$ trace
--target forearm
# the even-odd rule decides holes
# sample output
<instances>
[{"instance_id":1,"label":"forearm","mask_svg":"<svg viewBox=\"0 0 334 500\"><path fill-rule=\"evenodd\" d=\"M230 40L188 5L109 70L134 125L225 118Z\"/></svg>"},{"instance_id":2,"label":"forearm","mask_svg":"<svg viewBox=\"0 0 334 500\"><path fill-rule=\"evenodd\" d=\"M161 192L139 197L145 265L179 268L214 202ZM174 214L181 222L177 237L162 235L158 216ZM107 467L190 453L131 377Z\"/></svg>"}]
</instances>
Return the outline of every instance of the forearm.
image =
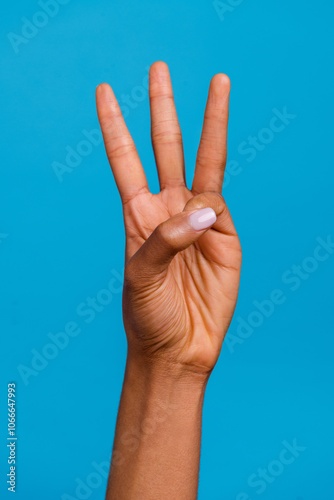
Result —
<instances>
[{"instance_id":1,"label":"forearm","mask_svg":"<svg viewBox=\"0 0 334 500\"><path fill-rule=\"evenodd\" d=\"M112 461L106 496L106 500L170 500L196 500L197 494L200 455L202 410L206 380L203 376L188 372L183 368L172 368L165 366L151 366L138 359L128 356L116 427Z\"/></svg>"}]
</instances>

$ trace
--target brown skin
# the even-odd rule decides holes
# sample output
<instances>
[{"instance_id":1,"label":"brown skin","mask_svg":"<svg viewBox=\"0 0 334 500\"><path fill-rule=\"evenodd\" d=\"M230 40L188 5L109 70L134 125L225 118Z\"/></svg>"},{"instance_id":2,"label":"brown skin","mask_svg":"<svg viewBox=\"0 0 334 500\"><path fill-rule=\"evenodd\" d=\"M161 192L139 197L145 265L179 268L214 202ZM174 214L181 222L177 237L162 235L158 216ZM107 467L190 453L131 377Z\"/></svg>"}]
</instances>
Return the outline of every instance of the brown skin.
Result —
<instances>
[{"instance_id":1,"label":"brown skin","mask_svg":"<svg viewBox=\"0 0 334 500\"><path fill-rule=\"evenodd\" d=\"M232 318L237 300L241 263L241 246L229 212L221 194L226 156L228 109L230 82L226 75L216 74L211 81L191 191L186 187L182 138L174 103L171 83L167 65L161 61L151 65L149 88L151 112L151 132L161 191L157 194L150 193L144 171L112 90L107 84L99 85L96 92L97 108L107 154L122 201L126 238L125 275L123 295L123 318L128 341L127 367L118 417L114 446L124 459L122 463L111 468L107 499L181 499L196 498L200 444L201 413L205 386L219 356L223 340ZM174 409L165 419L164 424L157 424L151 440L139 439L138 447L130 452L122 442L122 436L133 424L140 429L143 419L151 417L158 400L170 402ZM195 230L190 226L189 215L198 209L212 207L218 218L208 230Z\"/></svg>"}]
</instances>

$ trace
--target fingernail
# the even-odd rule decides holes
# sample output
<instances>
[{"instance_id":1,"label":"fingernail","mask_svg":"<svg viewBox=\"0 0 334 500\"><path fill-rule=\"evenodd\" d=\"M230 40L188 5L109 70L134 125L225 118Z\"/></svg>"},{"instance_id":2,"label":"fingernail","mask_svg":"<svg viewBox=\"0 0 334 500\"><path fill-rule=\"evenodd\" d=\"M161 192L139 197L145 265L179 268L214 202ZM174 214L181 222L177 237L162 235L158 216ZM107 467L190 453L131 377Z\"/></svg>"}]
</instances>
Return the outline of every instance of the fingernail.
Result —
<instances>
[{"instance_id":1,"label":"fingernail","mask_svg":"<svg viewBox=\"0 0 334 500\"><path fill-rule=\"evenodd\" d=\"M205 208L201 209L194 213L189 216L190 225L191 225L193 229L197 230L201 230L205 229L209 227L215 222L217 218L215 212L212 208L208 207L209 208Z\"/></svg>"}]
</instances>

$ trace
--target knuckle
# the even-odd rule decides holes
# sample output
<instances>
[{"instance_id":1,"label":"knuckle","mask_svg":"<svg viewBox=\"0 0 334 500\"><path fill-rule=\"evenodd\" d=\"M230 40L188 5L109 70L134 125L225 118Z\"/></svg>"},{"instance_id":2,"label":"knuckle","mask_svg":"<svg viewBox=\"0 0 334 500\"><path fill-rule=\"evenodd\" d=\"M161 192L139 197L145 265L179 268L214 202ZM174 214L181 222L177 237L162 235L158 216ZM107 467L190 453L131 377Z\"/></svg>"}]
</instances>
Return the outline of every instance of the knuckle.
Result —
<instances>
[{"instance_id":1,"label":"knuckle","mask_svg":"<svg viewBox=\"0 0 334 500\"><path fill-rule=\"evenodd\" d=\"M218 192L214 190L208 190L204 192L199 194L194 193L195 195L187 204L187 209L200 208L210 207L214 209L217 215L219 215L227 208L225 200L223 196Z\"/></svg>"},{"instance_id":2,"label":"knuckle","mask_svg":"<svg viewBox=\"0 0 334 500\"><path fill-rule=\"evenodd\" d=\"M174 246L174 235L167 221L166 222L160 223L156 228L154 232L155 234L157 245L157 250L162 247L168 247L173 248Z\"/></svg>"},{"instance_id":3,"label":"knuckle","mask_svg":"<svg viewBox=\"0 0 334 500\"><path fill-rule=\"evenodd\" d=\"M208 166L215 169L219 170L223 173L222 171L225 166L227 154L227 149L225 145L222 150L217 153L210 148L210 144L203 140L198 152L197 159L196 163L200 165L200 167L208 168ZM211 154L202 152L205 150L208 151L212 150Z\"/></svg>"},{"instance_id":4,"label":"knuckle","mask_svg":"<svg viewBox=\"0 0 334 500\"><path fill-rule=\"evenodd\" d=\"M173 130L163 129L163 124L160 124L153 127L152 128L152 140L157 144L177 144L182 145L182 136L181 131L177 129L177 128Z\"/></svg>"},{"instance_id":5,"label":"knuckle","mask_svg":"<svg viewBox=\"0 0 334 500\"><path fill-rule=\"evenodd\" d=\"M106 144L107 154L107 156L109 160L120 157L128 153L130 153L136 151L135 144L131 141L118 140L114 140Z\"/></svg>"},{"instance_id":6,"label":"knuckle","mask_svg":"<svg viewBox=\"0 0 334 500\"><path fill-rule=\"evenodd\" d=\"M114 129L114 126L115 120L122 118L122 114L120 109L118 105L116 105L113 103L109 103L108 107L102 108L100 111L99 121L102 130L107 133L112 133Z\"/></svg>"},{"instance_id":7,"label":"knuckle","mask_svg":"<svg viewBox=\"0 0 334 500\"><path fill-rule=\"evenodd\" d=\"M154 231L158 244L163 244L168 238L168 231L166 231L166 226L164 223L160 223L156 228Z\"/></svg>"},{"instance_id":8,"label":"knuckle","mask_svg":"<svg viewBox=\"0 0 334 500\"><path fill-rule=\"evenodd\" d=\"M152 82L149 95L151 103L155 101L164 101L168 104L174 104L174 97L172 92L170 88L169 87L161 86L161 84Z\"/></svg>"}]
</instances>

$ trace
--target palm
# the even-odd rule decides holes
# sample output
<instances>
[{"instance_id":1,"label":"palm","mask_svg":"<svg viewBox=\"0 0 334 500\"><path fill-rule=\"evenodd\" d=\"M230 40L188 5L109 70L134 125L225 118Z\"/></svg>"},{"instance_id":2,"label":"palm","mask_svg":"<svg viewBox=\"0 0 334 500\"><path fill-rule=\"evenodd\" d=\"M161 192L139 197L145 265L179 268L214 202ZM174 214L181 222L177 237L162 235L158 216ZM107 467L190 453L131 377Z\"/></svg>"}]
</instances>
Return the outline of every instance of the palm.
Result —
<instances>
[{"instance_id":1,"label":"palm","mask_svg":"<svg viewBox=\"0 0 334 500\"><path fill-rule=\"evenodd\" d=\"M162 279L155 279L153 286L151 282L142 283L139 289L128 291L125 283L126 318L124 323L135 324L136 336L150 354L163 351L179 362L204 366L210 369L217 360L223 339L231 320L237 299L241 259L240 243L227 208L219 230L209 229L194 243L174 257ZM175 178L181 172L184 180L184 164L182 146L175 121L176 112L173 103L168 103L168 109L157 102L160 94L154 95L154 89L168 88L168 79L164 80L160 78L150 80L151 113L152 117L152 137L158 169L161 191L157 194L150 193L142 172L138 169L133 171L134 181L117 170L116 164L122 162L127 155L134 155L132 161L138 161L137 154L122 124L126 140L118 144L121 120L115 130L119 133L112 142L110 136L111 120L122 119L115 115L115 106L111 117L110 100L108 109L98 98L98 111L108 155L122 199L126 237L126 265L147 240L157 226L171 217L183 211L186 204L193 208L201 208L201 193L220 192L223 174L221 165L225 164L226 148L227 109L223 118L224 130L213 130L216 111L209 99L206 112L206 130L204 126L198 157L197 175L194 179L192 190L188 189L182 179ZM213 160L205 178L200 159L210 154ZM213 184L209 174L214 172L216 176L216 189L212 189ZM222 120L216 119L216 126L222 126ZM214 153L221 157L215 161ZM162 120L162 114L169 119ZM113 95L108 93L108 100Z\"/></svg>"},{"instance_id":2,"label":"palm","mask_svg":"<svg viewBox=\"0 0 334 500\"><path fill-rule=\"evenodd\" d=\"M144 307L141 300L136 300L136 308L141 313L136 315L137 328L144 332L151 332L148 342L154 338L156 342L163 335L162 342L165 348L171 348L174 353L177 348L179 361L186 362L196 359L202 365L211 366L218 357L223 337L230 323L237 298L240 267L240 246L238 236L210 230L195 243L175 256L169 267L164 282L149 295L145 296ZM159 224L182 210L185 205L193 196L190 190L181 187L155 194L143 193L125 205L124 214L126 233L126 261L133 256Z\"/></svg>"}]
</instances>

